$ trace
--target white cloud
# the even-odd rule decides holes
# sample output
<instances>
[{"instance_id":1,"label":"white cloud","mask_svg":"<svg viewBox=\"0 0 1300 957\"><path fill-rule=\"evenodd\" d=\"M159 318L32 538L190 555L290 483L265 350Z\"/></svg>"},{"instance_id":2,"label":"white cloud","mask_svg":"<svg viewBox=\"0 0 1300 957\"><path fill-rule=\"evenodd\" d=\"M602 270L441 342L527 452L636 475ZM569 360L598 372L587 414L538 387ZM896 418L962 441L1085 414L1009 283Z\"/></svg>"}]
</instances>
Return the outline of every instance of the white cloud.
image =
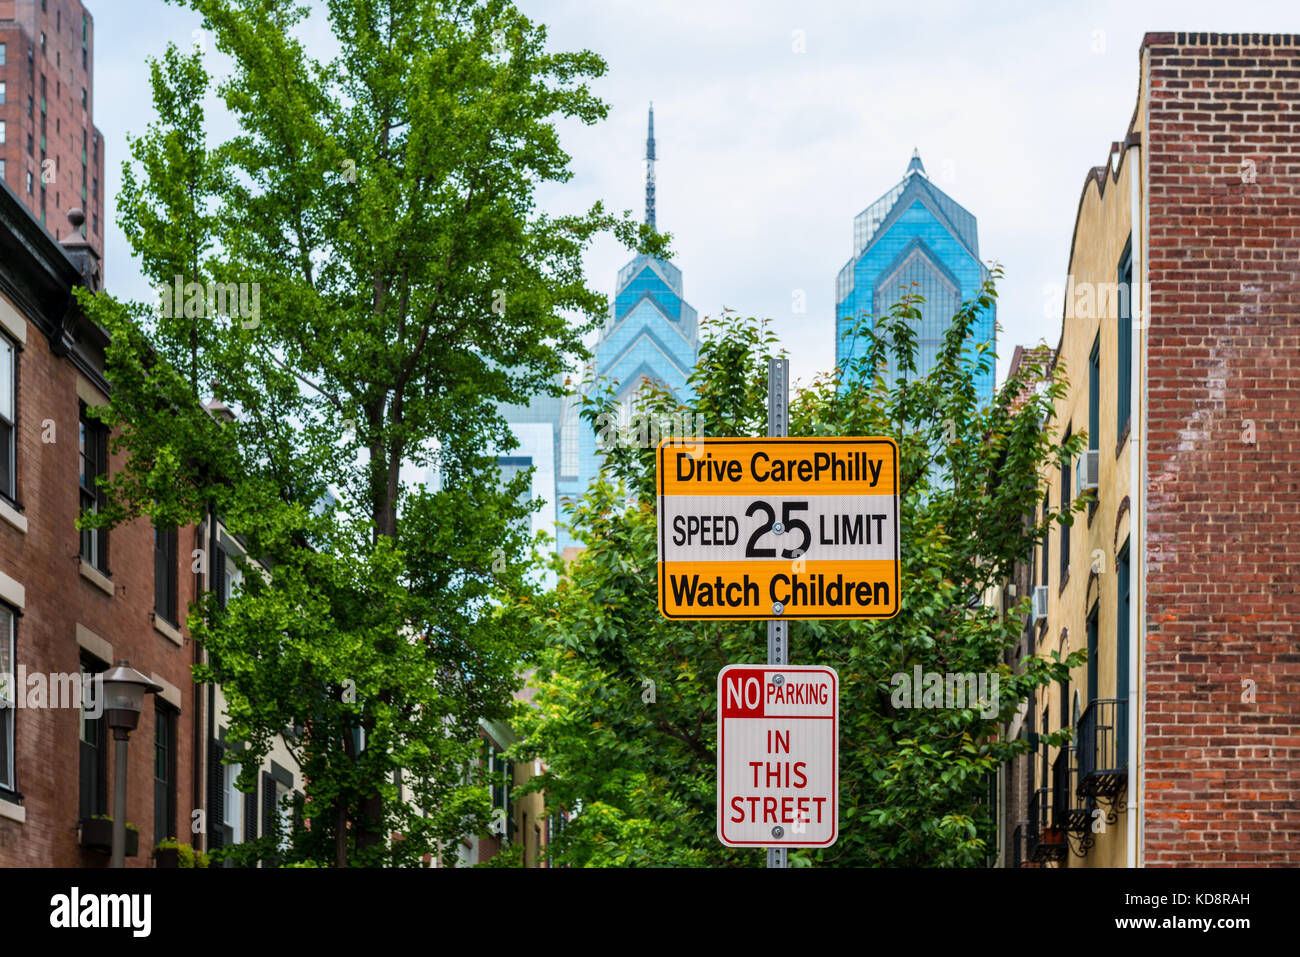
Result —
<instances>
[{"instance_id":1,"label":"white cloud","mask_svg":"<svg viewBox=\"0 0 1300 957\"><path fill-rule=\"evenodd\" d=\"M901 178L913 146L919 147L931 177L979 219L981 256L1000 261L1006 271L999 298L1001 371L1017 342L1056 341L1060 324L1042 319L1043 287L1063 280L1078 197L1089 168L1105 163L1111 141L1123 138L1136 99L1139 44L1144 32L1177 29L1300 32L1300 11L1263 0L1159 2L1029 6L1010 2L873 4L731 0L522 0L521 9L547 26L552 49L591 48L606 58L610 71L592 86L611 106L609 119L594 129L564 123L563 142L574 158L575 180L541 191L542 204L554 209L581 209L598 199L641 216L646 105L656 102L658 225L672 233L688 299L703 314L716 314L722 305L770 317L792 356L792 373L803 380L833 363L833 283L851 251L852 217ZM186 46L198 17L157 0L95 3L97 38L96 120L108 139L109 191L116 190L127 130L139 133L151 119L144 55L159 53L168 39ZM592 285L609 292L627 253L606 239L587 258ZM141 293L116 225L108 231L108 278L119 292ZM791 314L792 290L807 293L807 314ZM804 30L807 53L791 52L793 30Z\"/></svg>"}]
</instances>

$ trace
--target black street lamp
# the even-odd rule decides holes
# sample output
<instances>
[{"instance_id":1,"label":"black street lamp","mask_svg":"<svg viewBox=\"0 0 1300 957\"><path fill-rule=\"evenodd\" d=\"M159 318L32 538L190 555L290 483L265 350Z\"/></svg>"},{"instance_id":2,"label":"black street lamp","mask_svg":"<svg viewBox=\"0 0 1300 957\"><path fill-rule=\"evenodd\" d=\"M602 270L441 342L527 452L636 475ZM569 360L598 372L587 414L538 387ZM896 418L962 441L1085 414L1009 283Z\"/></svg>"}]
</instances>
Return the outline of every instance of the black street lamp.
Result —
<instances>
[{"instance_id":1,"label":"black street lamp","mask_svg":"<svg viewBox=\"0 0 1300 957\"><path fill-rule=\"evenodd\" d=\"M163 688L129 666L127 659L119 659L118 664L102 675L103 697L107 724L113 731L115 750L114 808L111 868L123 868L125 856L126 796L129 733L137 727L145 693L157 693Z\"/></svg>"}]
</instances>

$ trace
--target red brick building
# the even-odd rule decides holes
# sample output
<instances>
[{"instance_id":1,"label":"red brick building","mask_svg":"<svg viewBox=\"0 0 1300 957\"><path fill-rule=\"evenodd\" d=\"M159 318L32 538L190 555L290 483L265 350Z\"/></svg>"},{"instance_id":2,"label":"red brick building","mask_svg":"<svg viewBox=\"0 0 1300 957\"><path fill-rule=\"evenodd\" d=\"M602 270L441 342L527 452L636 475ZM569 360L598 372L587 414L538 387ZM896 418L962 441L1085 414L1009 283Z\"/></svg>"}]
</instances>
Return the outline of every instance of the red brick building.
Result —
<instances>
[{"instance_id":1,"label":"red brick building","mask_svg":"<svg viewBox=\"0 0 1300 957\"><path fill-rule=\"evenodd\" d=\"M1112 143L1108 162L1085 176L1071 247L1057 360L1069 380L1068 394L1055 402L1054 439L1087 431L1088 451L1065 467L1044 471L1045 504L1054 508L1088 495L1088 510L1044 538L1021 576L1035 595L1020 654L1088 652L1090 661L1057 687L1042 688L1009 731L1035 743L1034 751L1004 775L1003 862L1068 866L1252 866L1300 864L1300 561L1295 550L1300 514L1300 35L1150 33L1142 43L1136 107L1123 140ZM1069 747L1041 745L1039 732L1072 731Z\"/></svg>"},{"instance_id":2,"label":"red brick building","mask_svg":"<svg viewBox=\"0 0 1300 957\"><path fill-rule=\"evenodd\" d=\"M77 531L78 511L101 505L92 476L121 467L118 456L109 457L103 427L86 416L85 408L107 402L108 387L103 376L104 332L83 318L71 294L76 286L99 287L98 256L68 225L69 240L57 244L8 188L0 189L0 672L11 675L0 714L0 866L105 866L109 860L84 822L112 813L113 745L104 717L89 720L66 677L103 670L123 658L164 689L147 700L129 750L128 821L138 827L138 851L128 864L145 867L157 836L188 835L194 788L195 694L189 671L195 652L182 624L197 581L190 571L193 528L156 536L148 522L137 522L106 532Z\"/></svg>"},{"instance_id":3,"label":"red brick building","mask_svg":"<svg viewBox=\"0 0 1300 957\"><path fill-rule=\"evenodd\" d=\"M1150 865L1300 864L1300 561L1295 546L1300 530L1300 35L1152 33L1143 41L1149 80L1146 144L1151 315L1148 344L1146 683L1145 862Z\"/></svg>"},{"instance_id":4,"label":"red brick building","mask_svg":"<svg viewBox=\"0 0 1300 957\"><path fill-rule=\"evenodd\" d=\"M93 121L94 94L93 69L95 36L93 18L79 0L0 0L0 177L51 233L61 236L68 230L64 212L76 206L86 213L81 233L102 260L104 219L104 153L102 136Z\"/></svg>"}]
</instances>

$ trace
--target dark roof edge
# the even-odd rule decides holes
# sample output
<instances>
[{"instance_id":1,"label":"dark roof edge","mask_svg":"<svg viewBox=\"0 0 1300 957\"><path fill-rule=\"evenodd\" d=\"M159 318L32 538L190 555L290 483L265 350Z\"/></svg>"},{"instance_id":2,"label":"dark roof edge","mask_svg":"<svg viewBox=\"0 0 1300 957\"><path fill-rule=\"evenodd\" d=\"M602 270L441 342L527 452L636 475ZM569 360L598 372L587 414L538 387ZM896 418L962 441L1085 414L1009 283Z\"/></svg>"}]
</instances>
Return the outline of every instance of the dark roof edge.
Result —
<instances>
[{"instance_id":1,"label":"dark roof edge","mask_svg":"<svg viewBox=\"0 0 1300 957\"><path fill-rule=\"evenodd\" d=\"M52 353L68 358L93 384L107 395L110 389L103 373L102 356L97 364L85 348L89 344L98 352L108 342L106 333L85 317L72 291L78 286L90 288L81 268L68 252L31 213L4 182L0 187L0 263L0 289L48 339Z\"/></svg>"}]
</instances>

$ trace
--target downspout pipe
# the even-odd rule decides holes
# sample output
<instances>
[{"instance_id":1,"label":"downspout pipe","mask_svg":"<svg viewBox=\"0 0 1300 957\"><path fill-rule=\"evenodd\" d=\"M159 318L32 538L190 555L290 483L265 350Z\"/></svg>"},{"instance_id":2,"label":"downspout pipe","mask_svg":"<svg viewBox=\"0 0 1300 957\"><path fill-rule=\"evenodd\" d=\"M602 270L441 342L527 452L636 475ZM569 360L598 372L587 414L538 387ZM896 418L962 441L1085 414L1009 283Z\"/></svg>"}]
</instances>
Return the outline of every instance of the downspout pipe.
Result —
<instances>
[{"instance_id":1,"label":"downspout pipe","mask_svg":"<svg viewBox=\"0 0 1300 957\"><path fill-rule=\"evenodd\" d=\"M1130 501L1137 504L1137 515L1130 521L1129 572L1129 642L1128 657L1129 685L1127 734L1130 769L1126 845L1126 867L1142 867L1143 820L1145 808L1143 785L1144 759L1139 749L1144 713L1141 704L1145 698L1145 586L1147 507L1146 460L1147 440L1146 358L1143 346L1150 307L1145 291L1147 287L1147 224L1144 200L1148 193L1148 167L1145 155L1145 141L1128 148L1138 165L1130 174L1131 253L1133 257L1131 300L1132 304L1131 343L1130 408L1135 419L1130 435ZM1147 55L1145 50L1142 68L1145 104L1149 107L1150 82ZM1143 138L1150 128L1144 123Z\"/></svg>"}]
</instances>

